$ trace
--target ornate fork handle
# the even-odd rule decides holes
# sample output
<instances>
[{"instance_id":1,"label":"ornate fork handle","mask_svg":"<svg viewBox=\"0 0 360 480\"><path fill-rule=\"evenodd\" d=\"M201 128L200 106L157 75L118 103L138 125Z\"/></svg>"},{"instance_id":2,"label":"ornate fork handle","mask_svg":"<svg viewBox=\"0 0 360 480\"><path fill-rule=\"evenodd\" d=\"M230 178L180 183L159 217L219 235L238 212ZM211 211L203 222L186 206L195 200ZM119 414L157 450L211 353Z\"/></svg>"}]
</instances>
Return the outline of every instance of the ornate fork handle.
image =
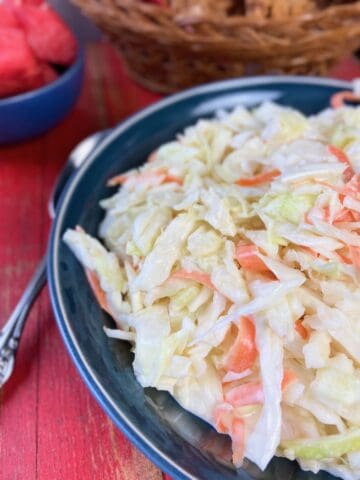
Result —
<instances>
[{"instance_id":1,"label":"ornate fork handle","mask_svg":"<svg viewBox=\"0 0 360 480\"><path fill-rule=\"evenodd\" d=\"M9 318L3 327L0 333L0 387L7 381L13 370L20 336L22 332L26 318L32 305L38 294L45 284L46 280L46 266L47 256L45 255L42 259L33 275L17 305Z\"/></svg>"}]
</instances>

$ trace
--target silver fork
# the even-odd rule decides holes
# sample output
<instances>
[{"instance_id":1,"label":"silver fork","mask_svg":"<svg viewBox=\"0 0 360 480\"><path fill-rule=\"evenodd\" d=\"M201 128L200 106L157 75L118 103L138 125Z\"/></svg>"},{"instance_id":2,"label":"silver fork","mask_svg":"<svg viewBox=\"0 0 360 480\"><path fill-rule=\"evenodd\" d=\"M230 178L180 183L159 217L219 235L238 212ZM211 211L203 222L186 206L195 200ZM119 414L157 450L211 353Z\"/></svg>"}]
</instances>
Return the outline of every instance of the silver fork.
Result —
<instances>
[{"instance_id":1,"label":"silver fork","mask_svg":"<svg viewBox=\"0 0 360 480\"><path fill-rule=\"evenodd\" d=\"M15 308L0 332L0 387L4 385L11 375L14 368L16 354L22 332L31 307L46 282L47 253L46 252L37 267L25 290ZM108 134L109 130L104 130L91 135L78 144L71 152L65 165L58 177L53 189L48 205L49 214L52 219L55 217L57 204L66 184L73 172L78 169L101 142Z\"/></svg>"}]
</instances>

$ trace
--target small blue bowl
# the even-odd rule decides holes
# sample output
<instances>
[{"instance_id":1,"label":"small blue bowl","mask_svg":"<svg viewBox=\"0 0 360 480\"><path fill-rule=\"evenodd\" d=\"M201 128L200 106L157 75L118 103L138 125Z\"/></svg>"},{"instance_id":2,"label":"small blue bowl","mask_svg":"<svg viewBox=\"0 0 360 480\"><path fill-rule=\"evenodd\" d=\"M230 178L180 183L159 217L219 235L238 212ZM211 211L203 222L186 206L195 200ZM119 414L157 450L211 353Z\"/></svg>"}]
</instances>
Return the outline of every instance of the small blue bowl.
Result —
<instances>
[{"instance_id":1,"label":"small blue bowl","mask_svg":"<svg viewBox=\"0 0 360 480\"><path fill-rule=\"evenodd\" d=\"M77 57L74 63L55 81L45 86L32 91L6 98L0 100L0 144L8 144L26 140L46 132L58 124L71 110L79 95L83 81L84 63L84 51L79 47Z\"/></svg>"}]
</instances>

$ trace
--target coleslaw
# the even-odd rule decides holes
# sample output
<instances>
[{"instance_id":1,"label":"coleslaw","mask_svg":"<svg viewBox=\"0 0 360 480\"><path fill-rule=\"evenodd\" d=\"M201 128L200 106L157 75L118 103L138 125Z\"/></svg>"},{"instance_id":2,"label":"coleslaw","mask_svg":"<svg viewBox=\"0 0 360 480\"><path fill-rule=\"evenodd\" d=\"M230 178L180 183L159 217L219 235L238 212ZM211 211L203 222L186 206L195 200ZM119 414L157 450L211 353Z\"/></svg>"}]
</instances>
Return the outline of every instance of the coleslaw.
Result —
<instances>
[{"instance_id":1,"label":"coleslaw","mask_svg":"<svg viewBox=\"0 0 360 480\"><path fill-rule=\"evenodd\" d=\"M264 103L251 111L240 106L229 112L221 112L212 120L200 120L172 141L159 147L142 167L109 179L109 186L119 187L115 194L100 203L106 214L98 230L101 241L90 236L80 227L65 232L64 239L85 268L89 282L101 307L113 317L116 327L104 329L109 337L131 342L134 355L134 372L140 385L168 391L186 409L210 423L219 433L231 435L234 465L240 466L245 457L264 469L275 454L297 460L303 469L316 472L322 469L344 479L360 479L360 108L338 104L308 118L296 110L271 103Z\"/></svg>"}]
</instances>

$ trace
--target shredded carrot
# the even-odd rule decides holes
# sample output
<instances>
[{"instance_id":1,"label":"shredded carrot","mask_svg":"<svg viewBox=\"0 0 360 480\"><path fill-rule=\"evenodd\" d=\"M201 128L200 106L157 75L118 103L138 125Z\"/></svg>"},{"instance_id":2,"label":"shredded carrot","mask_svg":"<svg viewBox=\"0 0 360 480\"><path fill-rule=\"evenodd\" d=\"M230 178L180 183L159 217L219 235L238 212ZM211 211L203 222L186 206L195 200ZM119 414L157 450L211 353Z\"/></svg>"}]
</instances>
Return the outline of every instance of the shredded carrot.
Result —
<instances>
[{"instance_id":1,"label":"shredded carrot","mask_svg":"<svg viewBox=\"0 0 360 480\"><path fill-rule=\"evenodd\" d=\"M101 287L98 277L95 272L87 268L85 270L86 276L88 280L90 286L101 308L111 315L112 315L112 313L108 305L105 293Z\"/></svg>"},{"instance_id":2,"label":"shredded carrot","mask_svg":"<svg viewBox=\"0 0 360 480\"><path fill-rule=\"evenodd\" d=\"M307 253L314 257L315 259L330 260L330 258L320 254L320 253L313 249L309 247L301 246L300 249L306 253ZM336 260L336 254L334 251L334 257Z\"/></svg>"},{"instance_id":3,"label":"shredded carrot","mask_svg":"<svg viewBox=\"0 0 360 480\"><path fill-rule=\"evenodd\" d=\"M114 186L119 185L123 183L130 178L128 175L124 174L119 174L109 179L107 183L107 186Z\"/></svg>"},{"instance_id":4,"label":"shredded carrot","mask_svg":"<svg viewBox=\"0 0 360 480\"><path fill-rule=\"evenodd\" d=\"M309 224L312 225L313 225L313 222L310 216L313 212L321 210L317 207L314 207L309 211L304 214L304 221ZM321 213L323 213L322 211Z\"/></svg>"},{"instance_id":5,"label":"shredded carrot","mask_svg":"<svg viewBox=\"0 0 360 480\"><path fill-rule=\"evenodd\" d=\"M306 246L301 246L300 249L306 253L310 254L311 255L315 258L317 258L321 255L320 254L311 248Z\"/></svg>"},{"instance_id":6,"label":"shredded carrot","mask_svg":"<svg viewBox=\"0 0 360 480\"><path fill-rule=\"evenodd\" d=\"M350 246L349 245L350 257L352 262L355 267L360 268L360 247Z\"/></svg>"},{"instance_id":7,"label":"shredded carrot","mask_svg":"<svg viewBox=\"0 0 360 480\"><path fill-rule=\"evenodd\" d=\"M121 184L125 182L129 178L127 175L123 175L119 174L111 178L107 181L107 186L116 186Z\"/></svg>"},{"instance_id":8,"label":"shredded carrot","mask_svg":"<svg viewBox=\"0 0 360 480\"><path fill-rule=\"evenodd\" d=\"M340 193L342 192L342 188L337 187L325 181L320 180L316 180L316 183L327 187L334 191L338 193Z\"/></svg>"},{"instance_id":9,"label":"shredded carrot","mask_svg":"<svg viewBox=\"0 0 360 480\"><path fill-rule=\"evenodd\" d=\"M232 371L238 373L242 372L252 367L257 357L256 340L255 342L256 332L255 327L251 317L243 316L240 319L237 325L238 331L237 336L230 350L225 363L225 367L228 371Z\"/></svg>"},{"instance_id":10,"label":"shredded carrot","mask_svg":"<svg viewBox=\"0 0 360 480\"><path fill-rule=\"evenodd\" d=\"M333 215L333 219L331 219L330 210L331 209L327 206L323 206L321 210L322 216L322 220L330 224L341 221L353 221L353 216L349 210L345 208L341 209Z\"/></svg>"},{"instance_id":11,"label":"shredded carrot","mask_svg":"<svg viewBox=\"0 0 360 480\"><path fill-rule=\"evenodd\" d=\"M164 179L163 183L176 183L180 185L183 185L183 179L174 175L168 174L166 174Z\"/></svg>"},{"instance_id":12,"label":"shredded carrot","mask_svg":"<svg viewBox=\"0 0 360 480\"><path fill-rule=\"evenodd\" d=\"M260 185L267 183L271 181L275 178L281 175L281 172L277 169L273 169L273 170L247 178L243 177L238 179L235 183L240 186L248 187Z\"/></svg>"},{"instance_id":13,"label":"shredded carrot","mask_svg":"<svg viewBox=\"0 0 360 480\"><path fill-rule=\"evenodd\" d=\"M101 308L112 316L112 313L108 305L105 293L101 287L99 279L95 272L85 267L85 273L90 286ZM85 233L85 230L78 224L75 228L76 232Z\"/></svg>"},{"instance_id":14,"label":"shredded carrot","mask_svg":"<svg viewBox=\"0 0 360 480\"><path fill-rule=\"evenodd\" d=\"M239 407L243 406L259 404L263 403L264 399L262 384L259 382L248 382L235 387L228 391L224 396L226 402L234 407ZM281 384L281 390L284 391L288 386L292 382L297 378L295 374L291 370L284 369L283 376Z\"/></svg>"},{"instance_id":15,"label":"shredded carrot","mask_svg":"<svg viewBox=\"0 0 360 480\"><path fill-rule=\"evenodd\" d=\"M331 223L330 220L330 210L328 206L325 206L321 208L319 207L315 207L310 210L310 211L305 213L304 216L304 221L309 224L313 226L313 222L310 216L312 213L317 211L322 214L321 215L321 220L325 221L327 223Z\"/></svg>"},{"instance_id":16,"label":"shredded carrot","mask_svg":"<svg viewBox=\"0 0 360 480\"><path fill-rule=\"evenodd\" d=\"M332 221L331 222L330 213L330 209L327 205L321 208L322 218L322 220L329 224L339 222L350 222L354 221L354 216L352 211L347 208L343 208L337 211L334 216ZM312 224L311 220L308 216L308 214L305 214L305 221L307 221L307 223Z\"/></svg>"},{"instance_id":17,"label":"shredded carrot","mask_svg":"<svg viewBox=\"0 0 360 480\"><path fill-rule=\"evenodd\" d=\"M243 419L239 418L234 418L231 427L231 433L230 431L232 442L232 453L233 451L232 459L235 466L240 466L242 462L244 457L245 445L245 424Z\"/></svg>"},{"instance_id":18,"label":"shredded carrot","mask_svg":"<svg viewBox=\"0 0 360 480\"><path fill-rule=\"evenodd\" d=\"M151 163L156 160L157 152L157 150L153 150L155 151L152 151L148 157L147 162L147 163Z\"/></svg>"},{"instance_id":19,"label":"shredded carrot","mask_svg":"<svg viewBox=\"0 0 360 480\"><path fill-rule=\"evenodd\" d=\"M124 175L121 174L117 175L108 180L107 185L108 186L116 186L121 184L124 183L131 178L130 176L123 174Z\"/></svg>"},{"instance_id":20,"label":"shredded carrot","mask_svg":"<svg viewBox=\"0 0 360 480\"><path fill-rule=\"evenodd\" d=\"M226 434L227 432L228 434L228 428L224 422L224 421L223 417L218 417L220 418L216 421L215 426L216 430L220 433Z\"/></svg>"},{"instance_id":21,"label":"shredded carrot","mask_svg":"<svg viewBox=\"0 0 360 480\"><path fill-rule=\"evenodd\" d=\"M154 176L158 176L158 172L144 172L136 175L120 174L113 177L108 180L107 185L110 186L116 186L121 184L132 178L136 178L136 180L143 180L148 179Z\"/></svg>"},{"instance_id":22,"label":"shredded carrot","mask_svg":"<svg viewBox=\"0 0 360 480\"><path fill-rule=\"evenodd\" d=\"M254 271L261 272L269 271L268 267L265 264L257 255L259 252L258 248L254 245L248 245L238 244L235 251L235 257L238 262L240 266L246 269Z\"/></svg>"},{"instance_id":23,"label":"shredded carrot","mask_svg":"<svg viewBox=\"0 0 360 480\"><path fill-rule=\"evenodd\" d=\"M216 430L220 433L228 433L230 430L232 418L232 414L233 408L230 404L226 403L221 403L215 407L214 414L214 421Z\"/></svg>"},{"instance_id":24,"label":"shredded carrot","mask_svg":"<svg viewBox=\"0 0 360 480\"><path fill-rule=\"evenodd\" d=\"M350 258L345 255L344 255L341 253L337 253L338 259L340 262L345 264L346 265L352 265L353 263L353 262Z\"/></svg>"},{"instance_id":25,"label":"shredded carrot","mask_svg":"<svg viewBox=\"0 0 360 480\"><path fill-rule=\"evenodd\" d=\"M255 383L248 382L233 388L225 394L225 401L229 403L235 407L238 407L263 403L264 399L262 385L259 381Z\"/></svg>"},{"instance_id":26,"label":"shredded carrot","mask_svg":"<svg viewBox=\"0 0 360 480\"><path fill-rule=\"evenodd\" d=\"M328 206L324 206L322 209L323 220L327 223L330 223L330 208Z\"/></svg>"},{"instance_id":27,"label":"shredded carrot","mask_svg":"<svg viewBox=\"0 0 360 480\"><path fill-rule=\"evenodd\" d=\"M225 395L225 401L234 406L234 407L238 407L250 405L261 404L264 400L262 384L258 382L253 383L249 382L238 386L228 391ZM284 391L290 383L294 381L297 377L294 373L286 369L285 368L281 384L282 391Z\"/></svg>"},{"instance_id":28,"label":"shredded carrot","mask_svg":"<svg viewBox=\"0 0 360 480\"><path fill-rule=\"evenodd\" d=\"M354 222L359 222L360 220L360 212L355 211L351 211L351 213L353 217Z\"/></svg>"},{"instance_id":29,"label":"shredded carrot","mask_svg":"<svg viewBox=\"0 0 360 480\"><path fill-rule=\"evenodd\" d=\"M348 180L344 187L337 187L324 181L318 180L317 179L316 183L327 187L338 193L340 201L343 201L345 196L349 196L359 201L360 187L360 174L354 174L349 181Z\"/></svg>"},{"instance_id":30,"label":"shredded carrot","mask_svg":"<svg viewBox=\"0 0 360 480\"><path fill-rule=\"evenodd\" d=\"M343 151L331 144L327 146L328 151L337 158L339 162L346 164L351 167L352 166L350 161L348 157L344 151Z\"/></svg>"},{"instance_id":31,"label":"shredded carrot","mask_svg":"<svg viewBox=\"0 0 360 480\"><path fill-rule=\"evenodd\" d=\"M349 181L352 177L354 175L354 171L351 163L346 153L333 145L328 145L328 151L338 159L338 161L347 165L347 167L343 173L343 177L345 181Z\"/></svg>"},{"instance_id":32,"label":"shredded carrot","mask_svg":"<svg viewBox=\"0 0 360 480\"><path fill-rule=\"evenodd\" d=\"M244 456L245 438L245 422L243 418L237 417L234 416L234 410L233 406L227 403L222 403L217 405L214 411L214 421L216 430L220 433L229 434L232 440L233 460L234 464L239 466L242 462Z\"/></svg>"},{"instance_id":33,"label":"shredded carrot","mask_svg":"<svg viewBox=\"0 0 360 480\"><path fill-rule=\"evenodd\" d=\"M85 231L80 225L76 225L75 229L76 231L81 233L85 233Z\"/></svg>"},{"instance_id":34,"label":"shredded carrot","mask_svg":"<svg viewBox=\"0 0 360 480\"><path fill-rule=\"evenodd\" d=\"M346 208L343 208L337 212L334 218L334 223L339 222L352 222L355 220L354 217L353 212Z\"/></svg>"},{"instance_id":35,"label":"shredded carrot","mask_svg":"<svg viewBox=\"0 0 360 480\"><path fill-rule=\"evenodd\" d=\"M296 380L297 377L296 377L295 373L289 370L285 369L284 372L282 381L281 386L282 391L286 389L289 384L295 380Z\"/></svg>"},{"instance_id":36,"label":"shredded carrot","mask_svg":"<svg viewBox=\"0 0 360 480\"><path fill-rule=\"evenodd\" d=\"M350 91L341 91L332 95L330 102L332 108L336 109L341 107L345 105L345 101L354 102L359 102L360 100L359 96L357 96L354 92Z\"/></svg>"},{"instance_id":37,"label":"shredded carrot","mask_svg":"<svg viewBox=\"0 0 360 480\"><path fill-rule=\"evenodd\" d=\"M352 197L356 199L358 199L358 195L360 192L360 175L356 174L355 176L354 174L350 181L347 182L341 192L343 195Z\"/></svg>"},{"instance_id":38,"label":"shredded carrot","mask_svg":"<svg viewBox=\"0 0 360 480\"><path fill-rule=\"evenodd\" d=\"M163 183L170 183L174 182L180 185L183 185L183 180L179 177L170 174L165 170L160 169L155 171L143 172L136 175L131 175L123 174L117 175L108 180L107 185L110 186L116 186L121 184L134 177L137 181L145 180L158 179L160 184Z\"/></svg>"},{"instance_id":39,"label":"shredded carrot","mask_svg":"<svg viewBox=\"0 0 360 480\"><path fill-rule=\"evenodd\" d=\"M196 281L197 282L211 289L216 290L216 289L211 280L211 279L210 275L202 272L194 271L178 270L171 275L171 278L187 279Z\"/></svg>"},{"instance_id":40,"label":"shredded carrot","mask_svg":"<svg viewBox=\"0 0 360 480\"><path fill-rule=\"evenodd\" d=\"M308 331L303 324L303 320L302 319L298 319L295 323L295 325L294 327L298 334L305 340L307 340L309 337L309 333Z\"/></svg>"},{"instance_id":41,"label":"shredded carrot","mask_svg":"<svg viewBox=\"0 0 360 480\"><path fill-rule=\"evenodd\" d=\"M311 212L306 212L304 215L304 219L305 223L306 223L310 225L314 224L313 223L309 216L309 213Z\"/></svg>"},{"instance_id":42,"label":"shredded carrot","mask_svg":"<svg viewBox=\"0 0 360 480\"><path fill-rule=\"evenodd\" d=\"M353 262L352 261L349 257L348 251L347 247L345 247L341 249L342 251L337 250L334 254L337 261L338 260L340 262L345 264L346 265L352 265Z\"/></svg>"}]
</instances>

